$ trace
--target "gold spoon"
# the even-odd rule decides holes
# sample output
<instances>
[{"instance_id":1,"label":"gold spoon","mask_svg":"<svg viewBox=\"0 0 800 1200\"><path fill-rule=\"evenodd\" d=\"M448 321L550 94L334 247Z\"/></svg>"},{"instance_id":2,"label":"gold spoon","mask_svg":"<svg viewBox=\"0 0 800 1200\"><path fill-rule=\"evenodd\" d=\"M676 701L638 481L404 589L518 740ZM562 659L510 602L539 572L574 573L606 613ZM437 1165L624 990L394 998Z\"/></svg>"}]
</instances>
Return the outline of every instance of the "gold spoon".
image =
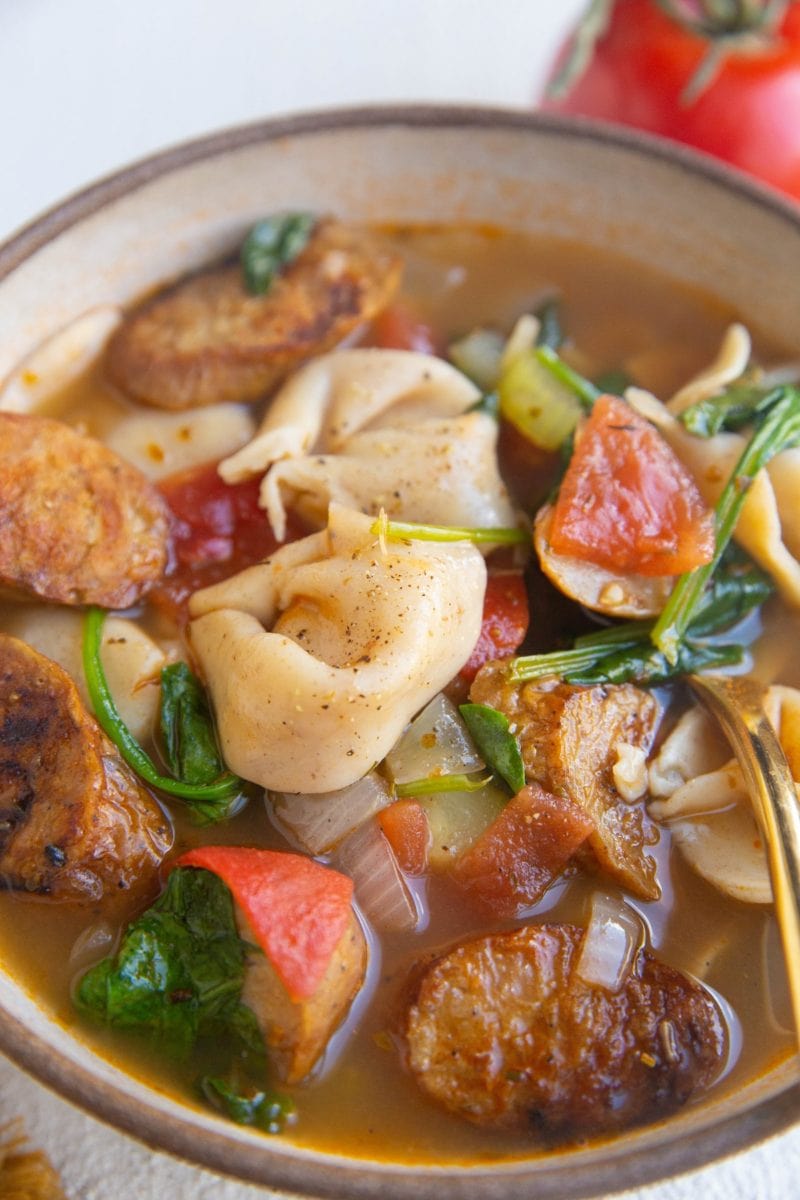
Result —
<instances>
[{"instance_id":1,"label":"gold spoon","mask_svg":"<svg viewBox=\"0 0 800 1200\"><path fill-rule=\"evenodd\" d=\"M741 768L767 852L772 887L787 972L797 1039L800 1047L800 806L788 764L777 737L762 707L763 688L752 680L742 677L696 675L689 678L690 685L701 701L717 718L730 742Z\"/></svg>"}]
</instances>

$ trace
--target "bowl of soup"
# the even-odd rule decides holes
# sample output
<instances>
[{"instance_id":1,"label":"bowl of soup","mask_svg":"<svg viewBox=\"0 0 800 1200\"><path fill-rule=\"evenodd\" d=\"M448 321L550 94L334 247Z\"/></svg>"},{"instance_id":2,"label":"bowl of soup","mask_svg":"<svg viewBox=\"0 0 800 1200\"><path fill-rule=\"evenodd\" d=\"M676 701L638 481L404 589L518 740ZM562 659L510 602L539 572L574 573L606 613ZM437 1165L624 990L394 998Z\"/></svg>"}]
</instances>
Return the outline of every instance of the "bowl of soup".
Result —
<instances>
[{"instance_id":1,"label":"bowl of soup","mask_svg":"<svg viewBox=\"0 0 800 1200\"><path fill-rule=\"evenodd\" d=\"M698 1166L791 1125L797 1106L795 1038L763 843L733 751L687 686L691 672L746 673L756 679L795 778L800 778L798 455L791 430L800 377L800 216L786 203L703 158L630 133L509 111L413 108L329 112L245 127L161 153L97 184L36 221L0 249L0 529L0 707L2 762L0 1045L15 1061L96 1116L198 1164L295 1194L406 1198L440 1188L455 1196L594 1196ZM770 421L771 444L748 476L745 451ZM724 504L735 505L733 538L718 518Z\"/></svg>"}]
</instances>

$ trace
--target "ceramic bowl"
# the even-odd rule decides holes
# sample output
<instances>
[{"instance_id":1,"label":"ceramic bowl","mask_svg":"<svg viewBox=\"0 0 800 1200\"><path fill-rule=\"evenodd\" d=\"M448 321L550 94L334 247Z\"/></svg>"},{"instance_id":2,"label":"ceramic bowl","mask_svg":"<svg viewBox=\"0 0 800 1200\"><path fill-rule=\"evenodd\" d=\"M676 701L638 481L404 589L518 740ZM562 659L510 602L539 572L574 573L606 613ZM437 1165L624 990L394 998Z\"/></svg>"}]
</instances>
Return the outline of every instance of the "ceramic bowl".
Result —
<instances>
[{"instance_id":1,"label":"ceramic bowl","mask_svg":"<svg viewBox=\"0 0 800 1200\"><path fill-rule=\"evenodd\" d=\"M242 229L265 212L289 207L328 211L361 220L485 222L617 250L673 279L717 295L774 332L777 342L800 345L800 210L706 159L630 132L519 113L475 109L412 107L328 112L234 129L151 157L68 199L0 248L0 379L46 336L94 305L126 303L156 283L212 259L234 244ZM221 1172L305 1196L363 1197L404 1200L437 1194L465 1200L499 1200L508 1196L573 1200L639 1185L712 1161L787 1127L800 1111L800 1092L790 1063L733 1094L692 1108L669 1121L590 1148L493 1166L425 1168L323 1156L190 1110L105 1062L22 989L5 966L0 972L0 1047L25 1069L86 1110L154 1146Z\"/></svg>"}]
</instances>

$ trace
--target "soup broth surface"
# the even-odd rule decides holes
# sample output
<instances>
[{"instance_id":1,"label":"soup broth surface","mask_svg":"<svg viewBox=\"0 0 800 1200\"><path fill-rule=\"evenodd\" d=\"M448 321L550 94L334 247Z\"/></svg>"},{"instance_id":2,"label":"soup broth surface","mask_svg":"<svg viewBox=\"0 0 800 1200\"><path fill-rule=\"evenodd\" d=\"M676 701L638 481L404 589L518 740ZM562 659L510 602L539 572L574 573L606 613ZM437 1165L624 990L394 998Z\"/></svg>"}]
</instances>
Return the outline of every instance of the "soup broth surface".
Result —
<instances>
[{"instance_id":1,"label":"soup broth surface","mask_svg":"<svg viewBox=\"0 0 800 1200\"><path fill-rule=\"evenodd\" d=\"M727 325L748 315L731 312L714 299L668 283L639 264L576 245L537 240L489 229L390 229L387 235L406 260L403 296L446 342L482 325L508 333L518 316L557 295L569 341L565 353L583 373L594 376L620 368L664 399L714 358ZM281 1136L318 1150L362 1158L417 1163L479 1163L534 1154L546 1148L516 1135L487 1131L459 1121L423 1099L410 1075L402 1069L390 1029L410 965L423 956L472 935L535 920L586 922L590 896L597 889L619 894L610 881L569 869L538 905L516 921L481 921L449 882L438 877L415 881L427 919L421 932L370 939L368 982L309 1080L292 1090L298 1121ZM696 875L670 845L669 831L661 826L657 854L662 898L650 903L625 897L644 919L652 949L666 962L701 980L720 997L730 1028L730 1060L713 1093L736 1088L772 1067L792 1050L791 1020L772 908L729 900ZM79 1026L82 1037L129 1073L200 1107L196 1078L215 1064L216 1050L205 1046L189 1064L167 1062L141 1039L103 1030L79 1018L70 998L78 969L69 954L78 936L98 921L126 924L134 914L123 909L109 916L101 906L79 908L7 892L0 894L0 945L17 978L66 1026ZM255 788L247 808L228 823L204 829L193 824L179 802L169 805L176 832L176 853L195 845L226 843L292 849L272 823L260 792ZM798 620L777 599L770 601L761 622L753 621L755 668L763 678L800 686ZM98 366L57 396L51 414L102 438L132 406L108 385ZM143 608L138 616L161 640L180 637L164 616ZM780 349L756 338L762 362L781 361ZM20 609L15 602L0 603L0 630ZM689 698L677 689L662 698L684 706Z\"/></svg>"}]
</instances>

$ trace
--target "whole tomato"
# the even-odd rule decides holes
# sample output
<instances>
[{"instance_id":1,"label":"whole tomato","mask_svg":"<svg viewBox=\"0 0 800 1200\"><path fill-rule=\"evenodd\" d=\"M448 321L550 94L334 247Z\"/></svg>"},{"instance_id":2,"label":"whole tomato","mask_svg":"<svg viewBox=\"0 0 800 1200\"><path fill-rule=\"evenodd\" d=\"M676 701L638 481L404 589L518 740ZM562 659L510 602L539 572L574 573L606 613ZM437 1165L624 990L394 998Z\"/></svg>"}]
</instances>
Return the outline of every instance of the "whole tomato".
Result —
<instances>
[{"instance_id":1,"label":"whole tomato","mask_svg":"<svg viewBox=\"0 0 800 1200\"><path fill-rule=\"evenodd\" d=\"M541 105L546 110L593 116L654 132L711 153L800 200L800 2L768 0L596 0L554 63Z\"/></svg>"}]
</instances>

